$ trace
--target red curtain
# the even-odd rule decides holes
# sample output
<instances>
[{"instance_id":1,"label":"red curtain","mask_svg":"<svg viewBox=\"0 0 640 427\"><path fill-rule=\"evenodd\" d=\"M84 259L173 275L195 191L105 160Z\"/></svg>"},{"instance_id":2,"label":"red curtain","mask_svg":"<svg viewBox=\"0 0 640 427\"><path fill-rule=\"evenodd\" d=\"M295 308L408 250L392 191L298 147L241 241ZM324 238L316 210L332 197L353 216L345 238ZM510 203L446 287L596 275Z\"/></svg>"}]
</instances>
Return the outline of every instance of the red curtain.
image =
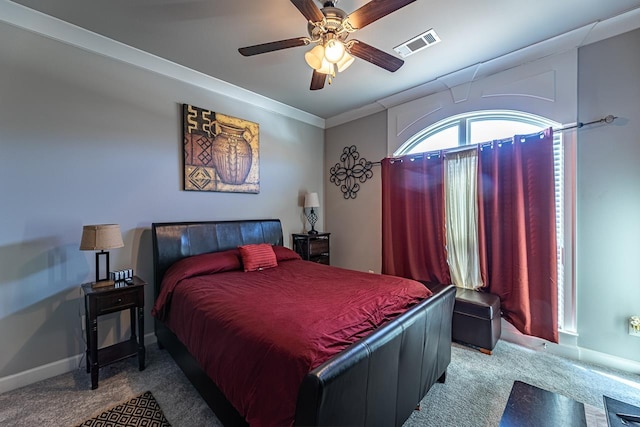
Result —
<instances>
[{"instance_id":1,"label":"red curtain","mask_svg":"<svg viewBox=\"0 0 640 427\"><path fill-rule=\"evenodd\" d=\"M478 168L479 228L481 271L488 291L500 296L503 317L524 333L558 343L557 295L557 274L553 145L553 134L550 128L542 133L527 137L517 136L505 142L496 141L489 147L481 148Z\"/></svg>"},{"instance_id":2,"label":"red curtain","mask_svg":"<svg viewBox=\"0 0 640 427\"><path fill-rule=\"evenodd\" d=\"M383 189L382 206L383 233L382 238L383 265L382 273L437 283L450 283L450 275L446 259L445 244L444 190L443 181L444 159L439 155L430 158L426 155L418 157L414 155L395 159L383 159L382 164L382 185Z\"/></svg>"},{"instance_id":3,"label":"red curtain","mask_svg":"<svg viewBox=\"0 0 640 427\"><path fill-rule=\"evenodd\" d=\"M552 129L547 129L543 133L480 145L478 166L478 217L481 271L486 290L500 296L503 317L524 333L557 342L557 276L553 142ZM425 157L406 156L398 159L386 159L382 161L383 213L383 273L438 283L450 283L450 274L446 259L444 197L444 157L437 156L430 159Z\"/></svg>"}]
</instances>

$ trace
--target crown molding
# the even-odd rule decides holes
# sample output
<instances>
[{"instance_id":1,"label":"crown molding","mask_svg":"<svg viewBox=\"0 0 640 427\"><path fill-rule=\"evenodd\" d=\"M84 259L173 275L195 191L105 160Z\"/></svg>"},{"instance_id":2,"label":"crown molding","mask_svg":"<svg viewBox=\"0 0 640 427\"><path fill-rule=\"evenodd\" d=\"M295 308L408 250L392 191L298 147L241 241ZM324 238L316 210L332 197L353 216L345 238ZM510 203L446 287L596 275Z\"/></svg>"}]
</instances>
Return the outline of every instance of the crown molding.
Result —
<instances>
[{"instance_id":1,"label":"crown molding","mask_svg":"<svg viewBox=\"0 0 640 427\"><path fill-rule=\"evenodd\" d=\"M189 68L82 28L59 19L12 2L8 0L0 0L0 21L8 24L75 47L120 61L200 88L250 104L255 107L303 122L316 127L325 129L325 119L274 100Z\"/></svg>"}]
</instances>

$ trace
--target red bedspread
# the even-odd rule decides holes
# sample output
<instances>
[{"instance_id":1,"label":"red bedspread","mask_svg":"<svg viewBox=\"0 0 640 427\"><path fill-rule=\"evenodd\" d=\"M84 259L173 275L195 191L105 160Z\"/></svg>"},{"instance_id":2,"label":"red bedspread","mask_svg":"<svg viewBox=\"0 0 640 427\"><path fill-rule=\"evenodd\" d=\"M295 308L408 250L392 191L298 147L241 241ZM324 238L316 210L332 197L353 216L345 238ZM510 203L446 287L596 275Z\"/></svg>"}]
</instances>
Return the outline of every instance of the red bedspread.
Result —
<instances>
[{"instance_id":1,"label":"red bedspread","mask_svg":"<svg viewBox=\"0 0 640 427\"><path fill-rule=\"evenodd\" d=\"M192 263L184 274L166 274L174 283L164 282L162 293L153 309L154 315L161 318L186 346L205 371L221 389L227 398L252 426L288 426L293 424L297 394L304 375L349 345L430 295L429 290L417 282L392 276L364 273L321 265L301 260L280 261L278 267L246 273L241 270L202 275L208 268ZM164 304L170 305L170 310L165 310Z\"/></svg>"}]
</instances>

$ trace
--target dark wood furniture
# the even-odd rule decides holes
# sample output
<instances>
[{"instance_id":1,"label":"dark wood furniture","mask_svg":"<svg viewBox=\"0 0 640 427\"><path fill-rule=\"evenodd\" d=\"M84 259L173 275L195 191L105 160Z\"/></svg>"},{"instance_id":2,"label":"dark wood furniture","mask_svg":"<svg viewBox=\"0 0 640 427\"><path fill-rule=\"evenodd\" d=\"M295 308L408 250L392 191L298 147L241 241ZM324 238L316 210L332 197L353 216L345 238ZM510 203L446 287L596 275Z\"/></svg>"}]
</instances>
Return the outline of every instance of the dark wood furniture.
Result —
<instances>
[{"instance_id":1,"label":"dark wood furniture","mask_svg":"<svg viewBox=\"0 0 640 427\"><path fill-rule=\"evenodd\" d=\"M622 418L617 414L624 414L636 417L640 417L640 407L606 396L603 397L608 427L622 427L638 425L640 424L640 422Z\"/></svg>"},{"instance_id":2,"label":"dark wood furniture","mask_svg":"<svg viewBox=\"0 0 640 427\"><path fill-rule=\"evenodd\" d=\"M316 234L293 234L293 250L299 254L302 258L302 259L323 264L330 265L330 233L323 233L319 232Z\"/></svg>"},{"instance_id":3,"label":"dark wood furniture","mask_svg":"<svg viewBox=\"0 0 640 427\"><path fill-rule=\"evenodd\" d=\"M139 370L145 369L144 322L144 288L146 283L135 275L130 283L116 282L114 286L92 288L91 283L81 285L85 298L86 362L87 373L91 372L91 388L95 390L98 386L99 369L108 364L133 356L138 356ZM121 311L126 309L130 309L131 329L130 339L102 348L98 348L98 316Z\"/></svg>"},{"instance_id":4,"label":"dark wood furniture","mask_svg":"<svg viewBox=\"0 0 640 427\"><path fill-rule=\"evenodd\" d=\"M565 396L536 387L520 381L515 381L499 425L501 427L549 426L578 427L587 427L585 412L583 403L578 402Z\"/></svg>"},{"instance_id":5,"label":"dark wood furniture","mask_svg":"<svg viewBox=\"0 0 640 427\"><path fill-rule=\"evenodd\" d=\"M433 295L331 358L307 374L299 389L295 414L295 425L315 426L322 425L370 425L401 426L435 382L444 382L448 365L451 359L451 322L456 289L450 285L441 285L436 289L432 289ZM187 222L179 223L152 223L155 295L160 293L163 277L169 267L182 258L200 254L228 250L244 244L259 243L284 244L280 220L241 220L237 221ZM214 382L209 378L186 347L164 323L155 318L155 331L159 345L167 350L224 425L247 425L244 420L226 399Z\"/></svg>"},{"instance_id":6,"label":"dark wood furniture","mask_svg":"<svg viewBox=\"0 0 640 427\"><path fill-rule=\"evenodd\" d=\"M461 288L457 288L454 309L452 329L452 340L477 348L482 352L490 355L497 343L501 335L500 300L498 296L487 292L473 290Z\"/></svg>"}]
</instances>

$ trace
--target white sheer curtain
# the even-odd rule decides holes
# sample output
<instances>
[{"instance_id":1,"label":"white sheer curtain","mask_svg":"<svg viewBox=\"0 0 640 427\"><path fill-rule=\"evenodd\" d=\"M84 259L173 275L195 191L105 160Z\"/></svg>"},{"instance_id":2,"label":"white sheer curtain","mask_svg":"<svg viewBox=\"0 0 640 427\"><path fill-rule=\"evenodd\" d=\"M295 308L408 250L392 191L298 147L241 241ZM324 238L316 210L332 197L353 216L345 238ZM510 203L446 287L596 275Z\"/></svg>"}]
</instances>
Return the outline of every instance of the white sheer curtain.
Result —
<instances>
[{"instance_id":1,"label":"white sheer curtain","mask_svg":"<svg viewBox=\"0 0 640 427\"><path fill-rule=\"evenodd\" d=\"M445 162L445 215L447 260L450 270L453 284L459 287L470 289L476 289L483 285L480 271L478 233L477 178L478 157L477 148L462 151L446 153Z\"/></svg>"}]
</instances>

